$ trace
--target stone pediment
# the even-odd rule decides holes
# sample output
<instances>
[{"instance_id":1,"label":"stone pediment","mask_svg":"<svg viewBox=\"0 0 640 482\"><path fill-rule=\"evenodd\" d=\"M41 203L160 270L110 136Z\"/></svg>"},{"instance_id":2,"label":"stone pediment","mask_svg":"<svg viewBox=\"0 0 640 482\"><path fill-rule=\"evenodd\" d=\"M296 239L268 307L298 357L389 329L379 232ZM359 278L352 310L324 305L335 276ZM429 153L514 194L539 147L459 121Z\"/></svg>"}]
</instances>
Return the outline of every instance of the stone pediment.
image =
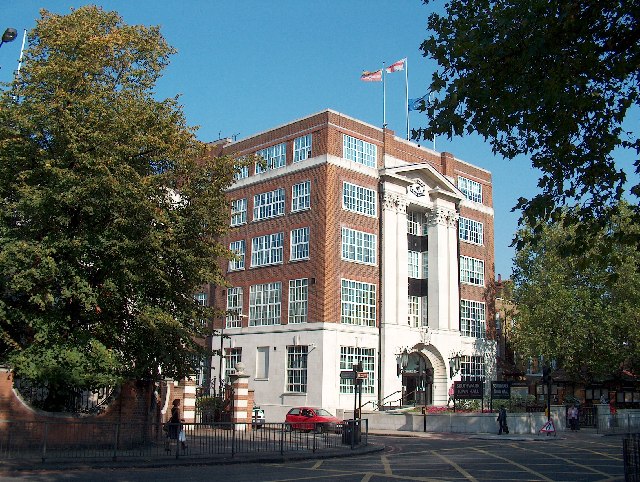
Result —
<instances>
[{"instance_id":1,"label":"stone pediment","mask_svg":"<svg viewBox=\"0 0 640 482\"><path fill-rule=\"evenodd\" d=\"M420 163L381 169L380 176L384 182L394 184L406 190L407 197L432 201L436 199L446 199L458 205L464 196L452 181L439 172L431 165L427 163Z\"/></svg>"}]
</instances>

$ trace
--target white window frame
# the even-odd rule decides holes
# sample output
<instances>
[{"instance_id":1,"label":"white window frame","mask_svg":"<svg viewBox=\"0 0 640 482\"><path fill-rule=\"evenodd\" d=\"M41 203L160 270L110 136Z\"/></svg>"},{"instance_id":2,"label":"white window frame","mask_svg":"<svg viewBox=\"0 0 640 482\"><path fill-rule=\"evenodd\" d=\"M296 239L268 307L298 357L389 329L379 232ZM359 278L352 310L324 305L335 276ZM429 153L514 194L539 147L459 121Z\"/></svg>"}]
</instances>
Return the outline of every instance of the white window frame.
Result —
<instances>
[{"instance_id":1,"label":"white window frame","mask_svg":"<svg viewBox=\"0 0 640 482\"><path fill-rule=\"evenodd\" d=\"M231 200L231 227L238 226L247 223L247 198L242 199Z\"/></svg>"},{"instance_id":2,"label":"white window frame","mask_svg":"<svg viewBox=\"0 0 640 482\"><path fill-rule=\"evenodd\" d=\"M460 304L460 312L461 334L465 336L483 339L486 337L486 303L473 300L461 299Z\"/></svg>"},{"instance_id":3,"label":"white window frame","mask_svg":"<svg viewBox=\"0 0 640 482\"><path fill-rule=\"evenodd\" d=\"M242 347L234 347L232 348L224 348L225 354L224 358L225 362L225 380L228 384L230 381L230 377L235 371L235 366L242 361Z\"/></svg>"},{"instance_id":4,"label":"white window frame","mask_svg":"<svg viewBox=\"0 0 640 482\"><path fill-rule=\"evenodd\" d=\"M460 282L466 284L478 286L484 286L484 261L479 259L465 256L460 256Z\"/></svg>"},{"instance_id":5,"label":"white window frame","mask_svg":"<svg viewBox=\"0 0 640 482\"><path fill-rule=\"evenodd\" d=\"M376 285L364 282L346 279L341 279L341 323L364 326L376 326Z\"/></svg>"},{"instance_id":6,"label":"white window frame","mask_svg":"<svg viewBox=\"0 0 640 482\"><path fill-rule=\"evenodd\" d=\"M377 146L374 144L343 133L343 158L350 160L368 167L376 168L377 163Z\"/></svg>"},{"instance_id":7,"label":"white window frame","mask_svg":"<svg viewBox=\"0 0 640 482\"><path fill-rule=\"evenodd\" d=\"M343 190L342 203L343 209L365 215L371 217L377 217L377 192L373 189L368 188L344 181L343 184Z\"/></svg>"},{"instance_id":8,"label":"white window frame","mask_svg":"<svg viewBox=\"0 0 640 482\"><path fill-rule=\"evenodd\" d=\"M311 157L312 149L312 134L307 134L305 135L294 139L293 148L293 162L299 162L307 159Z\"/></svg>"},{"instance_id":9,"label":"white window frame","mask_svg":"<svg viewBox=\"0 0 640 482\"><path fill-rule=\"evenodd\" d=\"M274 218L285 214L285 192L284 188L279 188L272 191L261 193L254 195L253 220L257 221Z\"/></svg>"},{"instance_id":10,"label":"white window frame","mask_svg":"<svg viewBox=\"0 0 640 482\"><path fill-rule=\"evenodd\" d=\"M281 232L257 237L252 239L251 267L256 267L274 265L283 263L283 233Z\"/></svg>"},{"instance_id":11,"label":"white window frame","mask_svg":"<svg viewBox=\"0 0 640 482\"><path fill-rule=\"evenodd\" d=\"M230 243L229 247L230 251L235 254L235 258L229 260L228 271L239 271L245 269L245 256L246 250L245 239L241 240L237 240Z\"/></svg>"},{"instance_id":12,"label":"white window frame","mask_svg":"<svg viewBox=\"0 0 640 482\"><path fill-rule=\"evenodd\" d=\"M297 212L306 210L310 209L310 182L311 181L307 180L300 183L294 184L292 188L291 212Z\"/></svg>"},{"instance_id":13,"label":"white window frame","mask_svg":"<svg viewBox=\"0 0 640 482\"><path fill-rule=\"evenodd\" d=\"M486 377L484 356L463 356L461 362L461 375L462 381L484 381Z\"/></svg>"},{"instance_id":14,"label":"white window frame","mask_svg":"<svg viewBox=\"0 0 640 482\"><path fill-rule=\"evenodd\" d=\"M227 303L226 307L227 313L225 319L225 328L240 328L242 325L243 301L243 287L231 287L227 289Z\"/></svg>"},{"instance_id":15,"label":"white window frame","mask_svg":"<svg viewBox=\"0 0 640 482\"><path fill-rule=\"evenodd\" d=\"M345 227L342 227L341 247L342 260L372 265L376 265L377 235Z\"/></svg>"},{"instance_id":16,"label":"white window frame","mask_svg":"<svg viewBox=\"0 0 640 482\"><path fill-rule=\"evenodd\" d=\"M458 176L458 189L464 194L465 198L471 201L478 203L482 203L483 198L482 189L482 184L479 182L462 176Z\"/></svg>"},{"instance_id":17,"label":"white window frame","mask_svg":"<svg viewBox=\"0 0 640 482\"><path fill-rule=\"evenodd\" d=\"M282 282L269 283L254 285L250 285L249 304L249 326L268 326L281 324L281 312Z\"/></svg>"},{"instance_id":18,"label":"white window frame","mask_svg":"<svg viewBox=\"0 0 640 482\"><path fill-rule=\"evenodd\" d=\"M459 239L464 242L477 245L483 245L483 223L469 218L460 217L458 226L459 232Z\"/></svg>"},{"instance_id":19,"label":"white window frame","mask_svg":"<svg viewBox=\"0 0 640 482\"><path fill-rule=\"evenodd\" d=\"M204 292L198 292L194 297L195 300L198 306L200 306L204 307L208 306L208 294Z\"/></svg>"},{"instance_id":20,"label":"white window frame","mask_svg":"<svg viewBox=\"0 0 640 482\"><path fill-rule=\"evenodd\" d=\"M425 213L414 211L407 211L407 233L417 236L427 236L427 218Z\"/></svg>"},{"instance_id":21,"label":"white window frame","mask_svg":"<svg viewBox=\"0 0 640 482\"><path fill-rule=\"evenodd\" d=\"M248 177L249 175L249 169L247 165L240 167L236 166L236 170L234 174L234 179L236 180L240 180Z\"/></svg>"},{"instance_id":22,"label":"white window frame","mask_svg":"<svg viewBox=\"0 0 640 482\"><path fill-rule=\"evenodd\" d=\"M295 228L290 233L290 261L309 260L309 227Z\"/></svg>"},{"instance_id":23,"label":"white window frame","mask_svg":"<svg viewBox=\"0 0 640 482\"><path fill-rule=\"evenodd\" d=\"M408 322L409 326L417 328L422 327L428 327L428 296L421 297L409 295L408 298Z\"/></svg>"},{"instance_id":24,"label":"white window frame","mask_svg":"<svg viewBox=\"0 0 640 482\"><path fill-rule=\"evenodd\" d=\"M340 360L339 362L341 371L353 370L353 366L362 362L362 370L368 374L366 379L361 380L362 393L371 394L375 393L375 348L370 348L346 346L340 346ZM347 394L354 393L354 385L353 380L345 379L340 378L340 385L339 389L341 394Z\"/></svg>"},{"instance_id":25,"label":"white window frame","mask_svg":"<svg viewBox=\"0 0 640 482\"><path fill-rule=\"evenodd\" d=\"M255 168L256 174L260 174L271 170L281 168L286 166L286 143L282 143L257 151L256 155L261 157L265 160L265 164L264 168L260 163L256 163Z\"/></svg>"},{"instance_id":26,"label":"white window frame","mask_svg":"<svg viewBox=\"0 0 640 482\"><path fill-rule=\"evenodd\" d=\"M288 316L288 324L295 324L306 323L308 320L308 278L302 278L298 279L289 280L289 290L288 295L289 299Z\"/></svg>"},{"instance_id":27,"label":"white window frame","mask_svg":"<svg viewBox=\"0 0 640 482\"><path fill-rule=\"evenodd\" d=\"M286 392L293 393L307 393L307 384L308 350L308 346L304 345L293 345L287 347L286 387Z\"/></svg>"}]
</instances>

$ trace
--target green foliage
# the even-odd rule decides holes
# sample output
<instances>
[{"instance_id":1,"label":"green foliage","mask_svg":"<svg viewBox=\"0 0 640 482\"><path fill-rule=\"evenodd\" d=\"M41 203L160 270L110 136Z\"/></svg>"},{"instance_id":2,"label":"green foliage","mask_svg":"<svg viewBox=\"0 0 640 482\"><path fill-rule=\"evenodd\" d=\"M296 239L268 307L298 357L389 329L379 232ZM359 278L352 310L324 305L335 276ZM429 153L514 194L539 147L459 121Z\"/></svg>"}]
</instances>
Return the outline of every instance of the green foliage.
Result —
<instances>
[{"instance_id":1,"label":"green foliage","mask_svg":"<svg viewBox=\"0 0 640 482\"><path fill-rule=\"evenodd\" d=\"M440 66L433 76L430 88L436 94L436 100L426 108L429 119L429 128L413 131L414 137L429 139L436 134L450 136L477 133L490 142L495 153L510 159L520 155L530 156L533 167L541 172L539 183L542 192L531 199L520 198L517 207L523 209L524 219L529 226L562 216L562 206L574 203L580 207L571 213L584 231L599 229L615 211L615 204L624 196L627 174L614 163L614 150L626 150L637 156L640 148L637 125L628 133L623 122L630 117L639 100L640 6L638 2L607 0L588 2L535 0L527 1L452 0L446 3L446 15L430 14L428 25L433 34L420 45L423 53L437 61ZM629 189L636 197L640 192L640 184ZM637 157L634 163L636 174L640 165ZM636 235L630 242L638 244ZM594 228L588 221L596 221Z\"/></svg>"},{"instance_id":2,"label":"green foliage","mask_svg":"<svg viewBox=\"0 0 640 482\"><path fill-rule=\"evenodd\" d=\"M229 255L227 248L216 243L228 224L228 205L223 191L233 182L234 160L210 156L186 123L177 99L155 100L153 88L173 52L156 27L126 26L117 14L87 5L63 17L45 11L31 34L20 74L0 97L0 280L0 361L13 367L17 374L54 387L72 384L81 389L115 384L124 378L155 376L160 370L164 376L182 377L194 372L204 350L194 340L206 334L202 321L212 316L194 301L193 294L208 282L223 283L216 261Z\"/></svg>"},{"instance_id":3,"label":"green foliage","mask_svg":"<svg viewBox=\"0 0 640 482\"><path fill-rule=\"evenodd\" d=\"M575 226L565 227L562 222L548 224L539 232L537 242L532 242L532 229L526 229L519 233L524 248L518 251L515 259L514 280L515 284L514 297L517 308L516 323L511 338L517 352L525 358L542 356L547 360L554 359L573 379L588 381L601 379L619 373L621 369L637 370L640 366L640 333L637 328L640 321L640 312L637 301L640 296L640 252L634 247L616 240L618 233L638 234L640 227L636 224L630 207L622 203L619 207L620 214L613 218L601 232L592 234L582 241L587 248L584 253L577 254L568 248L579 229Z\"/></svg>"}]
</instances>

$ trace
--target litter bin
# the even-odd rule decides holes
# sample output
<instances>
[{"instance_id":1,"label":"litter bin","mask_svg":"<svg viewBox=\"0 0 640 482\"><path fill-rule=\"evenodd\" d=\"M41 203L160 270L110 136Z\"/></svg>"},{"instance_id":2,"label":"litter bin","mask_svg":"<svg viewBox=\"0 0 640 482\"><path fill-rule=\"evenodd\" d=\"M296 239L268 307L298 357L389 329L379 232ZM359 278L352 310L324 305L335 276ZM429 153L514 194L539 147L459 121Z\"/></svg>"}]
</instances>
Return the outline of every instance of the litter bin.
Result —
<instances>
[{"instance_id":1,"label":"litter bin","mask_svg":"<svg viewBox=\"0 0 640 482\"><path fill-rule=\"evenodd\" d=\"M361 433L360 420L344 420L342 427L342 443L346 445L355 445L360 444L361 440Z\"/></svg>"}]
</instances>

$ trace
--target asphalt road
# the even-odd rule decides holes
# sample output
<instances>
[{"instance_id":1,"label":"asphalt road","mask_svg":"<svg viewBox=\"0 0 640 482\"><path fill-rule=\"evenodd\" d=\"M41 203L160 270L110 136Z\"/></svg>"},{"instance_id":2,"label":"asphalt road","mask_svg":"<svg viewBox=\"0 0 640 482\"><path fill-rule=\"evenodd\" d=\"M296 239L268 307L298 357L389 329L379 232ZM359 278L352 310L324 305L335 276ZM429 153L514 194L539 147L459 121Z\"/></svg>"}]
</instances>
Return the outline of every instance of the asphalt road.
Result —
<instances>
[{"instance_id":1,"label":"asphalt road","mask_svg":"<svg viewBox=\"0 0 640 482\"><path fill-rule=\"evenodd\" d=\"M446 434L432 434L420 437L372 436L370 442L385 445L384 451L353 457L256 464L168 466L160 468L126 468L78 469L67 471L27 472L0 476L1 481L29 480L43 482L71 481L108 482L148 481L159 482L217 481L326 482L438 481L624 481L621 436L581 436L579 432L570 436L546 437L526 440L516 437L505 438Z\"/></svg>"}]
</instances>

